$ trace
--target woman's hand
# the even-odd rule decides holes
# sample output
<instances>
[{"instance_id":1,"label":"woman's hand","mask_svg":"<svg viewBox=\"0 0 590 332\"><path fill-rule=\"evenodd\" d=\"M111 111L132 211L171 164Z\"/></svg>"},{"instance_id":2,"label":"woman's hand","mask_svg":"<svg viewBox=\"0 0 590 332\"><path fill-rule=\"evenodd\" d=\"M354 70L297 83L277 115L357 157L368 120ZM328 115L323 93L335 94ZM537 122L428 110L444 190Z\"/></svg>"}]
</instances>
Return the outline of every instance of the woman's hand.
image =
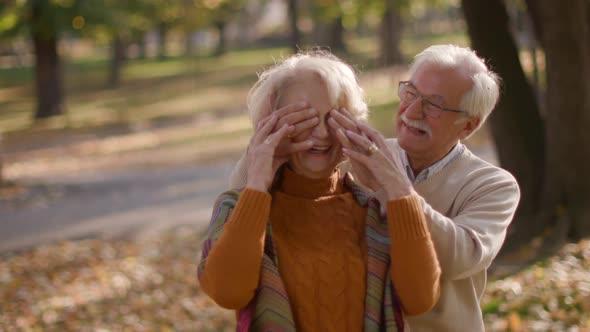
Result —
<instances>
[{"instance_id":1,"label":"woman's hand","mask_svg":"<svg viewBox=\"0 0 590 332\"><path fill-rule=\"evenodd\" d=\"M278 121L278 116L273 114L259 122L252 138L250 142L247 154L247 188L263 191L267 191L273 181L276 172L280 166L288 160L288 156L277 156L276 151L277 147L283 138L294 131L296 127L284 123L276 132L272 132Z\"/></svg>"},{"instance_id":2,"label":"woman's hand","mask_svg":"<svg viewBox=\"0 0 590 332\"><path fill-rule=\"evenodd\" d=\"M282 157L288 158L291 154L307 150L313 146L313 141L309 140L310 139L298 142L293 142L290 137L295 137L319 124L318 112L314 109L309 107L309 103L305 102L299 102L293 104L287 105L271 113L277 116L278 120L272 130L272 132L276 132L285 125L292 126L294 127L290 133L280 141L276 149L276 155Z\"/></svg>"}]
</instances>

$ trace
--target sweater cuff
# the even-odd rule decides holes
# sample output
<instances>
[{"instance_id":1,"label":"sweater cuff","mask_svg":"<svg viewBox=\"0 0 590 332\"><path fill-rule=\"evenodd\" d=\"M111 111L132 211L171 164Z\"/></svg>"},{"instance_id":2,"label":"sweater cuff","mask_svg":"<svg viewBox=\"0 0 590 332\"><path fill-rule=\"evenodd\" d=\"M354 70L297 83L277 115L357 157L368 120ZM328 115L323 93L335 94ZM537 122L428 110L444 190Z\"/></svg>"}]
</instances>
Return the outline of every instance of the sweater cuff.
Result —
<instances>
[{"instance_id":1,"label":"sweater cuff","mask_svg":"<svg viewBox=\"0 0 590 332\"><path fill-rule=\"evenodd\" d=\"M417 195L408 195L396 200L387 201L387 217L390 230L390 235L393 240L404 240L422 238L428 236L429 232L426 220L420 199Z\"/></svg>"},{"instance_id":2,"label":"sweater cuff","mask_svg":"<svg viewBox=\"0 0 590 332\"><path fill-rule=\"evenodd\" d=\"M268 219L270 214L271 196L268 192L259 191L247 188L241 192L235 207L232 213L232 221L226 225L233 230L232 231L240 232L243 236L253 235L254 236L259 236L264 233Z\"/></svg>"}]
</instances>

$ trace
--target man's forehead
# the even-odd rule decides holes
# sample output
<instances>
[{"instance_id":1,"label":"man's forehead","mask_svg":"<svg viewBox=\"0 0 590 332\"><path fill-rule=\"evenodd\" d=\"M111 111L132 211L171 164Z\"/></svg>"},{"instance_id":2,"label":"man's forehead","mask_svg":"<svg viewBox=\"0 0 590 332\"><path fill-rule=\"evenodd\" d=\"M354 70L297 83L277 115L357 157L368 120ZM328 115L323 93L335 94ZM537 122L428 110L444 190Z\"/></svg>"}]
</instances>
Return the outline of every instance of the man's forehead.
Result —
<instances>
[{"instance_id":1,"label":"man's forehead","mask_svg":"<svg viewBox=\"0 0 590 332\"><path fill-rule=\"evenodd\" d=\"M433 98L437 99L444 100L444 97L436 92L428 94L423 91L421 91L419 87L418 87L410 80L408 83L408 85L419 92L420 94L425 96L426 97Z\"/></svg>"}]
</instances>

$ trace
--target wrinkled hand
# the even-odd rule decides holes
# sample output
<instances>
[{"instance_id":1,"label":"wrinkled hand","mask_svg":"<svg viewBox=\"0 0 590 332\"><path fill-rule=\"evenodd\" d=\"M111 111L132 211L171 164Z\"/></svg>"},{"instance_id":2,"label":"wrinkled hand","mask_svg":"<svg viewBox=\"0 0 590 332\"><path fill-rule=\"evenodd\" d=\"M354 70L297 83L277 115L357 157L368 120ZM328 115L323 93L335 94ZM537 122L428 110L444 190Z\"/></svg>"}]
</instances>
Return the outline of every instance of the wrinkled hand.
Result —
<instances>
[{"instance_id":1,"label":"wrinkled hand","mask_svg":"<svg viewBox=\"0 0 590 332\"><path fill-rule=\"evenodd\" d=\"M399 155L392 152L388 147L383 136L376 130L364 124L348 119L354 123L357 130L344 129L340 128L337 136L343 146L343 153L350 158L352 164L361 165L371 174L370 179L370 183L365 184L375 191L382 190L386 193L388 200L394 200L410 194L414 193L413 187L405 172ZM374 144L376 148L371 152L371 146Z\"/></svg>"},{"instance_id":2,"label":"wrinkled hand","mask_svg":"<svg viewBox=\"0 0 590 332\"><path fill-rule=\"evenodd\" d=\"M285 124L273 133L272 130L278 122L278 116L273 114L259 122L255 132L250 142L246 158L247 162L247 188L263 191L267 191L271 185L277 170L282 164L286 162L288 157L284 156L278 156L275 151L281 140L294 130L294 126L290 126Z\"/></svg>"},{"instance_id":3,"label":"wrinkled hand","mask_svg":"<svg viewBox=\"0 0 590 332\"><path fill-rule=\"evenodd\" d=\"M279 142L276 151L276 155L282 157L287 157L293 153L304 151L312 147L314 143L310 139L298 142L293 142L290 137L295 137L303 132L316 126L319 122L318 112L314 109L309 107L309 103L305 102L300 102L288 105L287 105L271 113L277 116L278 120L271 132L276 132L285 125L292 126L294 127L290 133Z\"/></svg>"},{"instance_id":4,"label":"wrinkled hand","mask_svg":"<svg viewBox=\"0 0 590 332\"><path fill-rule=\"evenodd\" d=\"M354 149L345 133L347 130L363 136L364 134L357 125L357 122L349 111L343 108L337 110L332 110L330 113L330 117L328 123L335 133L336 137L340 142L343 147L347 147ZM372 190L376 190L380 186L370 170L363 164L354 159L349 158L352 169L352 173L359 182Z\"/></svg>"}]
</instances>

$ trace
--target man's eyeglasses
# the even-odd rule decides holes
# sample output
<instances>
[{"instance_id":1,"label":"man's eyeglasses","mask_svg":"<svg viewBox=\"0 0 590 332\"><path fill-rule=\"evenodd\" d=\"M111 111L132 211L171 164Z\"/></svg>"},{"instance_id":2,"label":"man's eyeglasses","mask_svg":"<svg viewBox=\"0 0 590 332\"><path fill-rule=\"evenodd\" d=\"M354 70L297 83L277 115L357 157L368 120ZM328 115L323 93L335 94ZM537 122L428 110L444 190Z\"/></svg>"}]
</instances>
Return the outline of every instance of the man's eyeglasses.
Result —
<instances>
[{"instance_id":1,"label":"man's eyeglasses","mask_svg":"<svg viewBox=\"0 0 590 332\"><path fill-rule=\"evenodd\" d=\"M419 93L417 89L408 81L400 81L398 88L398 95L401 101L402 102L409 105L415 101L419 98L421 98L422 104L422 110L426 116L433 118L439 118L442 112L444 111L467 114L467 112L462 110L458 110L446 108L440 105L443 103L442 97L436 96L425 96Z\"/></svg>"}]
</instances>

